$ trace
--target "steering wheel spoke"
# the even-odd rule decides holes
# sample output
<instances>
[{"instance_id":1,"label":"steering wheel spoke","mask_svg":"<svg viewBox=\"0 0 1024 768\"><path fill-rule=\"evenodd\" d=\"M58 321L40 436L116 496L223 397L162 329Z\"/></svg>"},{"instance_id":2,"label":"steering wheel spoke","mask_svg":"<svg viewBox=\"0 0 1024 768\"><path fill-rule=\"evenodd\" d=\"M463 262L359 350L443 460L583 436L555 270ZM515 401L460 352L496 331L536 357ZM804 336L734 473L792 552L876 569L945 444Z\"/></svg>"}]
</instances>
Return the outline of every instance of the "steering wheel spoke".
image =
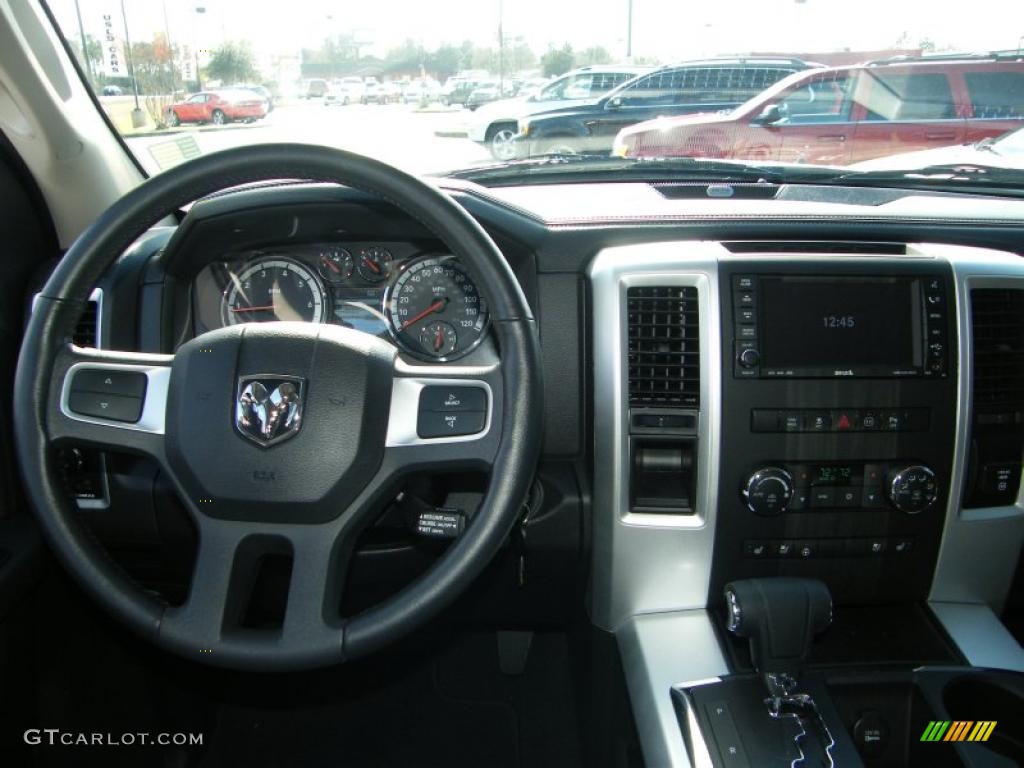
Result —
<instances>
[{"instance_id":1,"label":"steering wheel spoke","mask_svg":"<svg viewBox=\"0 0 1024 768\"><path fill-rule=\"evenodd\" d=\"M58 352L49 395L47 431L53 443L72 442L97 448L147 455L163 463L166 406L173 356L96 350L67 345Z\"/></svg>"},{"instance_id":2,"label":"steering wheel spoke","mask_svg":"<svg viewBox=\"0 0 1024 768\"><path fill-rule=\"evenodd\" d=\"M347 529L343 522L326 526L271 524L254 527L244 523L204 518L200 524L199 544L188 598L182 605L166 608L159 624L159 641L187 657L217 665L252 667L262 670L331 664L341 662L344 626L338 608L346 558L341 556ZM258 591L268 575L287 584L283 594L269 596Z\"/></svg>"}]
</instances>

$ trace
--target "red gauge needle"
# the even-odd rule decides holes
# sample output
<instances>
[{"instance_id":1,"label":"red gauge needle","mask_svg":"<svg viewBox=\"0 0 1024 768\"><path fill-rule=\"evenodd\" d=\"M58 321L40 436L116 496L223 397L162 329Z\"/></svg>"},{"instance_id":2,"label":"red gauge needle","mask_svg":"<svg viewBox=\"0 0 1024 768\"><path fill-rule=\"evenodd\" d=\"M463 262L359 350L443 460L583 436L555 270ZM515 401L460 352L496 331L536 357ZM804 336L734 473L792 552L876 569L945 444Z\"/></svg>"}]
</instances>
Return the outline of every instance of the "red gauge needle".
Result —
<instances>
[{"instance_id":1,"label":"red gauge needle","mask_svg":"<svg viewBox=\"0 0 1024 768\"><path fill-rule=\"evenodd\" d=\"M334 272L336 273L340 273L340 269L332 260L325 256L321 258L322 263Z\"/></svg>"},{"instance_id":2,"label":"red gauge needle","mask_svg":"<svg viewBox=\"0 0 1024 768\"><path fill-rule=\"evenodd\" d=\"M436 301L421 312L416 315L412 318L404 322L401 329L404 330L418 322L429 315L443 308L446 303L446 299L443 298Z\"/></svg>"},{"instance_id":3,"label":"red gauge needle","mask_svg":"<svg viewBox=\"0 0 1024 768\"><path fill-rule=\"evenodd\" d=\"M375 273L380 274L381 272L381 267L376 263L368 258L364 256L362 259L363 263Z\"/></svg>"},{"instance_id":4,"label":"red gauge needle","mask_svg":"<svg viewBox=\"0 0 1024 768\"><path fill-rule=\"evenodd\" d=\"M436 351L441 349L444 343L444 335L440 326L436 330L434 342L434 347Z\"/></svg>"},{"instance_id":5,"label":"red gauge needle","mask_svg":"<svg viewBox=\"0 0 1024 768\"><path fill-rule=\"evenodd\" d=\"M269 306L255 306L251 307L229 308L229 311L235 313L244 312L267 311L272 311L276 308L271 305Z\"/></svg>"}]
</instances>

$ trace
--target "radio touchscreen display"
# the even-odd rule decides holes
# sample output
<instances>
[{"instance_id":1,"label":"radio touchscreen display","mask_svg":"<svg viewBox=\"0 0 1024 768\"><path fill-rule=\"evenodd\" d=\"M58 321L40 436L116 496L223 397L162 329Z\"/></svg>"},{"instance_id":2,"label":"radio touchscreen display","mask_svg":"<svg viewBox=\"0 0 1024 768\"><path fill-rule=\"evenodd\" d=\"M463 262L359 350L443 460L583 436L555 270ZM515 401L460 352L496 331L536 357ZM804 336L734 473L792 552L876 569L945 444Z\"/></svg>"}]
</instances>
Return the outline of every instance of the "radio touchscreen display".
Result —
<instances>
[{"instance_id":1,"label":"radio touchscreen display","mask_svg":"<svg viewBox=\"0 0 1024 768\"><path fill-rule=\"evenodd\" d=\"M760 307L759 314L761 374L769 376L824 377L861 376L917 376L924 372L924 312L920 279L904 277L849 277L763 276L760 281Z\"/></svg>"}]
</instances>

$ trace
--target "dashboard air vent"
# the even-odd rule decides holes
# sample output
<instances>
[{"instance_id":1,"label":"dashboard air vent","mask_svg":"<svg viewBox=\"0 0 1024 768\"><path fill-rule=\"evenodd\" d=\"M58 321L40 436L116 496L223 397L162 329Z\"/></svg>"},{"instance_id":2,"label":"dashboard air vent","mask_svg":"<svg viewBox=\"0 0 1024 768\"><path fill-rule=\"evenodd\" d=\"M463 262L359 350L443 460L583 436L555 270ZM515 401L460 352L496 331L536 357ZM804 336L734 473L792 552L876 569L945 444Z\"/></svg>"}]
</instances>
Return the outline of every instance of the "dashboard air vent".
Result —
<instances>
[{"instance_id":1,"label":"dashboard air vent","mask_svg":"<svg viewBox=\"0 0 1024 768\"><path fill-rule=\"evenodd\" d=\"M697 406L699 401L700 376L698 290L693 286L628 287L628 370L629 404L635 406Z\"/></svg>"},{"instance_id":2,"label":"dashboard air vent","mask_svg":"<svg viewBox=\"0 0 1024 768\"><path fill-rule=\"evenodd\" d=\"M721 243L731 253L744 254L805 253L812 254L890 255L906 255L906 246L898 243L843 241L734 241Z\"/></svg>"},{"instance_id":3,"label":"dashboard air vent","mask_svg":"<svg viewBox=\"0 0 1024 768\"><path fill-rule=\"evenodd\" d=\"M1024 405L1024 290L1004 289L975 289L971 294L974 374L973 397L976 411L995 407Z\"/></svg>"},{"instance_id":4,"label":"dashboard air vent","mask_svg":"<svg viewBox=\"0 0 1024 768\"><path fill-rule=\"evenodd\" d=\"M97 343L99 312L99 302L94 298L89 300L76 326L73 336L73 344L82 347L96 347Z\"/></svg>"}]
</instances>

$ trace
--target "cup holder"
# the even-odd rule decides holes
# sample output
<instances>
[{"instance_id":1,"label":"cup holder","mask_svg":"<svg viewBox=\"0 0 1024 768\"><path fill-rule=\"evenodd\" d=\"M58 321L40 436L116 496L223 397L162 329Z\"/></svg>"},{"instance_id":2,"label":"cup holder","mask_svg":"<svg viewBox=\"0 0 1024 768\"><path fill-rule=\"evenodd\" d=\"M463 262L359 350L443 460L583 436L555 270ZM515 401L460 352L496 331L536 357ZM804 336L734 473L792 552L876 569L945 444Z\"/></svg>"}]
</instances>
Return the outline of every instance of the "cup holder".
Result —
<instances>
[{"instance_id":1,"label":"cup holder","mask_svg":"<svg viewBox=\"0 0 1024 768\"><path fill-rule=\"evenodd\" d=\"M1021 717L1024 712L1024 676L983 673L969 673L955 678L946 683L942 694L943 704L951 720L974 721L998 721L995 729L987 742L976 744L1024 765L1024 743Z\"/></svg>"}]
</instances>

